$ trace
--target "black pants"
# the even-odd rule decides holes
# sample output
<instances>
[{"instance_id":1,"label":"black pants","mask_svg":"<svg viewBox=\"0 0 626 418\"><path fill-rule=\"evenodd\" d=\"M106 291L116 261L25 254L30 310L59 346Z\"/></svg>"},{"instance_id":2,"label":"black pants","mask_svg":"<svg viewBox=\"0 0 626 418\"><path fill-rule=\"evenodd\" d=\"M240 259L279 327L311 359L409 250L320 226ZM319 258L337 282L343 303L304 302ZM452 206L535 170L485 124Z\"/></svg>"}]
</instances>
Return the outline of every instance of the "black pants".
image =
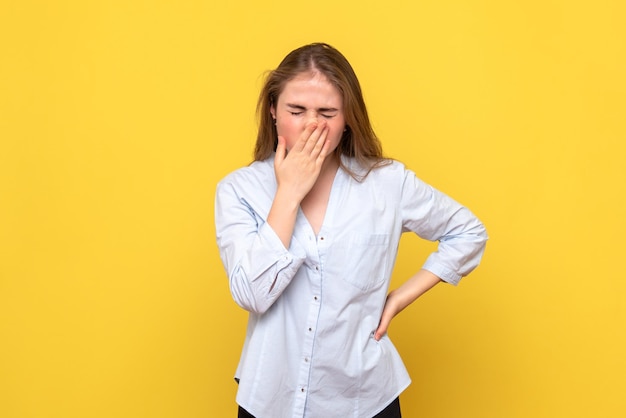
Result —
<instances>
[{"instance_id":1,"label":"black pants","mask_svg":"<svg viewBox=\"0 0 626 418\"><path fill-rule=\"evenodd\" d=\"M372 418L401 418L401 414L400 407L399 398L396 398L392 403L388 405L385 409ZM238 418L256 418L250 414L244 409L241 407L239 407Z\"/></svg>"}]
</instances>

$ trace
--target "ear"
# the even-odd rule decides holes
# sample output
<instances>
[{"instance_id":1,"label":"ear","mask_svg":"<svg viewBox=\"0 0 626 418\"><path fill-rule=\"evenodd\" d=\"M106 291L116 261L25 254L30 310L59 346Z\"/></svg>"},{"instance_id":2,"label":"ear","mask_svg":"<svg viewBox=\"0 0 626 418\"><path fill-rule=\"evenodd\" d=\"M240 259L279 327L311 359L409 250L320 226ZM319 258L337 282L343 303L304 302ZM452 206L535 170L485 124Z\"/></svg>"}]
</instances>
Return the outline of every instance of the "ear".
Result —
<instances>
[{"instance_id":1,"label":"ear","mask_svg":"<svg viewBox=\"0 0 626 418\"><path fill-rule=\"evenodd\" d=\"M276 120L276 113L274 105L272 105L274 104L270 105L270 112L273 119Z\"/></svg>"}]
</instances>

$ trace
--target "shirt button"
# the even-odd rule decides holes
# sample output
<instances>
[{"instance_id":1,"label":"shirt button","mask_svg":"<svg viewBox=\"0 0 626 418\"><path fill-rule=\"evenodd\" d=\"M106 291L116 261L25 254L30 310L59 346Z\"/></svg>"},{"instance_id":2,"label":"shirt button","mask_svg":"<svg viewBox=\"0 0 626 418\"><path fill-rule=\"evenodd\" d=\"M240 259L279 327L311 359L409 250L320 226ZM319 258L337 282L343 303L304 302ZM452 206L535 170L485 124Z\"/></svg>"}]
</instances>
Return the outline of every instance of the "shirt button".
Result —
<instances>
[{"instance_id":1,"label":"shirt button","mask_svg":"<svg viewBox=\"0 0 626 418\"><path fill-rule=\"evenodd\" d=\"M319 240L322 240L323 242L324 238L323 236L319 238L321 239Z\"/></svg>"},{"instance_id":2,"label":"shirt button","mask_svg":"<svg viewBox=\"0 0 626 418\"><path fill-rule=\"evenodd\" d=\"M308 363L310 361L308 360L310 359L306 358L303 360Z\"/></svg>"},{"instance_id":3,"label":"shirt button","mask_svg":"<svg viewBox=\"0 0 626 418\"><path fill-rule=\"evenodd\" d=\"M312 330L311 326L310 328L309 326L308 331L311 332Z\"/></svg>"},{"instance_id":4,"label":"shirt button","mask_svg":"<svg viewBox=\"0 0 626 418\"><path fill-rule=\"evenodd\" d=\"M301 388L301 392L305 392L305 388Z\"/></svg>"},{"instance_id":5,"label":"shirt button","mask_svg":"<svg viewBox=\"0 0 626 418\"><path fill-rule=\"evenodd\" d=\"M317 301L318 299L318 297L316 296L314 296L314 300Z\"/></svg>"},{"instance_id":6,"label":"shirt button","mask_svg":"<svg viewBox=\"0 0 626 418\"><path fill-rule=\"evenodd\" d=\"M318 271L319 271L319 266L315 266L315 270Z\"/></svg>"}]
</instances>

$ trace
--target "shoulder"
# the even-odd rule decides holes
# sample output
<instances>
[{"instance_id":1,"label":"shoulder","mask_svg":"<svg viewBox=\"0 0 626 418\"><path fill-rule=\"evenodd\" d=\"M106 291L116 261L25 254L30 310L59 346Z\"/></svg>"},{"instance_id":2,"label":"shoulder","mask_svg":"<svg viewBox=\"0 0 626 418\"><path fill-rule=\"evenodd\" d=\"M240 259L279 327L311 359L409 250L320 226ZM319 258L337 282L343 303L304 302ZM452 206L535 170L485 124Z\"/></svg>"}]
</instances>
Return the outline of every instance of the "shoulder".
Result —
<instances>
[{"instance_id":1,"label":"shoulder","mask_svg":"<svg viewBox=\"0 0 626 418\"><path fill-rule=\"evenodd\" d=\"M396 160L390 159L382 160L371 169L359 165L357 161L349 157L343 161L349 171L347 174L350 182L355 190L359 190L363 193L368 194L374 193L378 196L387 198L394 201L401 198L406 181L411 176L411 172L406 168L404 164ZM355 174L351 176L350 172Z\"/></svg>"},{"instance_id":2,"label":"shoulder","mask_svg":"<svg viewBox=\"0 0 626 418\"><path fill-rule=\"evenodd\" d=\"M354 161L353 163L356 168L355 172L360 173L367 174L364 179L364 182L370 181L375 182L391 182L396 183L404 178L408 173L412 173L403 163L397 160L388 158L381 161L370 170L369 173L364 169L359 167Z\"/></svg>"},{"instance_id":3,"label":"shoulder","mask_svg":"<svg viewBox=\"0 0 626 418\"><path fill-rule=\"evenodd\" d=\"M404 168L404 165L397 160L390 158L383 158L379 160L369 160L365 163L361 162L355 158L341 155L342 166L349 172L354 173L354 177L359 178L359 177L364 179L373 173L380 175L392 174L400 170L401 172Z\"/></svg>"},{"instance_id":4,"label":"shoulder","mask_svg":"<svg viewBox=\"0 0 626 418\"><path fill-rule=\"evenodd\" d=\"M275 177L273 165L273 155L269 158L262 161L255 161L249 165L238 169L226 175L218 184L218 189L226 185L230 185L236 188L242 187L249 188L261 184L275 184Z\"/></svg>"}]
</instances>

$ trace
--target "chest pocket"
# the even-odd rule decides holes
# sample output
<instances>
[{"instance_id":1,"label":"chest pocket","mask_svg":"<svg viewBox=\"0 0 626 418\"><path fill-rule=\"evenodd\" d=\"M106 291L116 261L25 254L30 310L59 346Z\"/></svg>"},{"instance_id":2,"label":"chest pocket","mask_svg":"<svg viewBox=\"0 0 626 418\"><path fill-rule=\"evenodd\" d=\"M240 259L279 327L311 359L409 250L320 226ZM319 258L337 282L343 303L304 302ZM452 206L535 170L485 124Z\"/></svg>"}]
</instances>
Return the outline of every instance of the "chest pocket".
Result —
<instances>
[{"instance_id":1,"label":"chest pocket","mask_svg":"<svg viewBox=\"0 0 626 418\"><path fill-rule=\"evenodd\" d=\"M354 233L341 242L337 243L333 251L332 262L336 263L334 270L340 279L364 291L367 291L378 286L385 281L387 275L387 271L390 255L388 254L389 249L390 234L368 234Z\"/></svg>"}]
</instances>

